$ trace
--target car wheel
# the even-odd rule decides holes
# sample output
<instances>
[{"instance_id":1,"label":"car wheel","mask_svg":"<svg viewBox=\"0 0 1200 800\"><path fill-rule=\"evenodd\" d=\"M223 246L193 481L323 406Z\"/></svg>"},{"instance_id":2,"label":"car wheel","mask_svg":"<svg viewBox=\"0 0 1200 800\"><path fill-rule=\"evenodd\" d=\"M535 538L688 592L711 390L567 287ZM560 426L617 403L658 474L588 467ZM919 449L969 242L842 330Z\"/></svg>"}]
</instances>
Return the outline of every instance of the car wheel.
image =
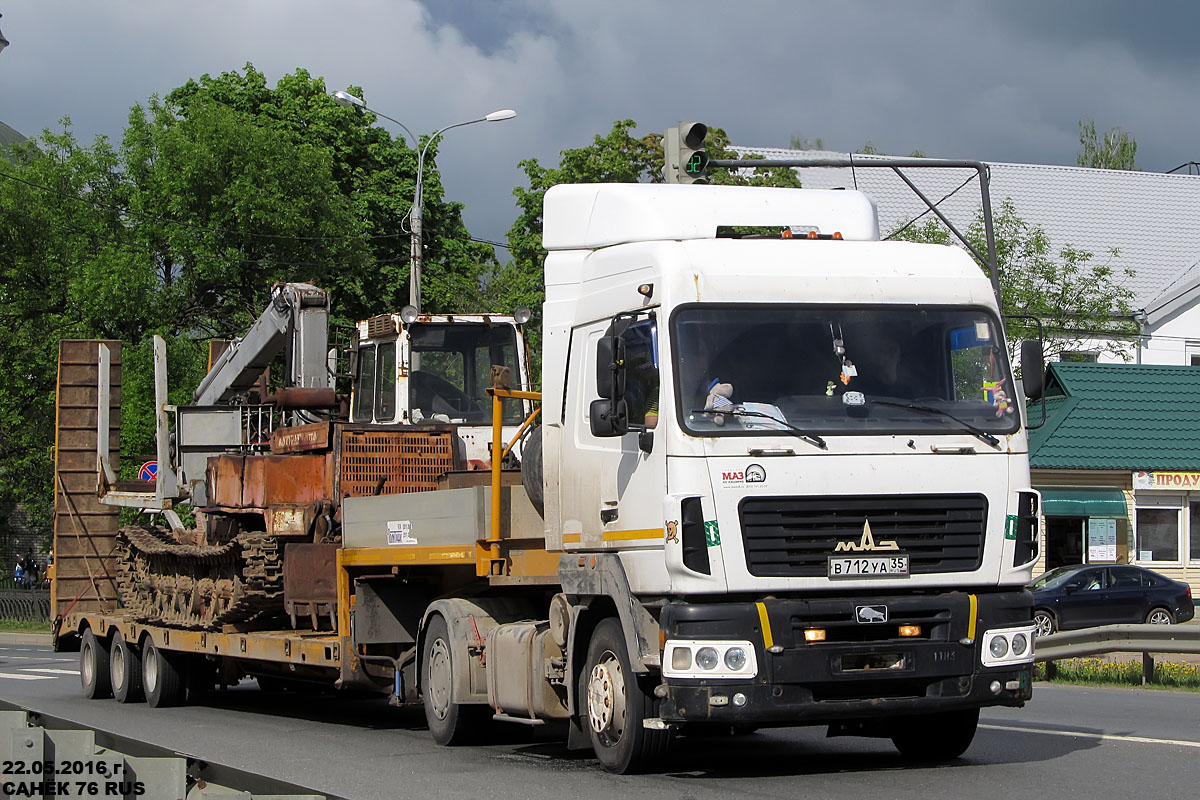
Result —
<instances>
[{"instance_id":1,"label":"car wheel","mask_svg":"<svg viewBox=\"0 0 1200 800\"><path fill-rule=\"evenodd\" d=\"M1149 624L1167 625L1174 624L1175 620L1173 615L1169 610L1160 607L1152 609L1147 615L1145 622Z\"/></svg>"},{"instance_id":2,"label":"car wheel","mask_svg":"<svg viewBox=\"0 0 1200 800\"><path fill-rule=\"evenodd\" d=\"M1046 636L1052 634L1056 631L1057 627L1054 616L1048 611L1040 609L1033 614L1033 621L1035 626L1034 635L1036 637Z\"/></svg>"}]
</instances>

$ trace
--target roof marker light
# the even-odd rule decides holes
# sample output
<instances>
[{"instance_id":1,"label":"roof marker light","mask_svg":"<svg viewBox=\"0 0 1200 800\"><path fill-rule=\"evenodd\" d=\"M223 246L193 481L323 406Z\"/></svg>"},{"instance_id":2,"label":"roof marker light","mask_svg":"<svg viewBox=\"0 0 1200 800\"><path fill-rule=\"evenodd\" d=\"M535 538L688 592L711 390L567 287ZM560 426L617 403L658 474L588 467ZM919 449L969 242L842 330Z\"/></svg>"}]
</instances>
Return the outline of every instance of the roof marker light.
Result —
<instances>
[{"instance_id":1,"label":"roof marker light","mask_svg":"<svg viewBox=\"0 0 1200 800\"><path fill-rule=\"evenodd\" d=\"M843 236L841 232L834 232L832 236L833 240L843 240Z\"/></svg>"}]
</instances>

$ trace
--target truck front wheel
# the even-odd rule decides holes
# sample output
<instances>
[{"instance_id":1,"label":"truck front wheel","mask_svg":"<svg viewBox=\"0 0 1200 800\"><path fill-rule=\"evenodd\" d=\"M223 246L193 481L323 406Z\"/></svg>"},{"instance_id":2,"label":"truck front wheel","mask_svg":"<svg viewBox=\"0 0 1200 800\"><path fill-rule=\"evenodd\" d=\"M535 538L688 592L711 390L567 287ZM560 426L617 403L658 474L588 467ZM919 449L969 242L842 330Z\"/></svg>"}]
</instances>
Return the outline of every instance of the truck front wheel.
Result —
<instances>
[{"instance_id":1,"label":"truck front wheel","mask_svg":"<svg viewBox=\"0 0 1200 800\"><path fill-rule=\"evenodd\" d=\"M891 738L896 748L905 758L915 761L949 761L962 755L969 747L976 732L979 715L978 708L962 711L945 712L927 715L897 718L893 723Z\"/></svg>"},{"instance_id":2,"label":"truck front wheel","mask_svg":"<svg viewBox=\"0 0 1200 800\"><path fill-rule=\"evenodd\" d=\"M435 741L443 745L456 745L465 743L478 734L486 722L486 714L490 709L485 706L460 704L454 701L454 671L451 640L445 619L439 614L432 617L426 631L421 665L422 671L422 698L428 727Z\"/></svg>"},{"instance_id":3,"label":"truck front wheel","mask_svg":"<svg viewBox=\"0 0 1200 800\"><path fill-rule=\"evenodd\" d=\"M645 729L643 720L653 716L654 700L643 690L632 668L619 621L610 617L602 621L593 632L578 695L582 726L588 731L595 754L603 767L609 771L624 774L640 772L665 756L670 740L670 731Z\"/></svg>"}]
</instances>

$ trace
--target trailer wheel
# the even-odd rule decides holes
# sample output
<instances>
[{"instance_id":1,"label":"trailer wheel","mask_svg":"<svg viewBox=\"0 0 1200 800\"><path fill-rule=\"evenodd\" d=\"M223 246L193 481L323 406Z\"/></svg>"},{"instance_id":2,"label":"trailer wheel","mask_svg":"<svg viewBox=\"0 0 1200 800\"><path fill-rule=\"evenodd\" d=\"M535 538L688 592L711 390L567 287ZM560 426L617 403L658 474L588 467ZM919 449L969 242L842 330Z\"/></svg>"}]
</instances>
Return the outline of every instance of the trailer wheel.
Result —
<instances>
[{"instance_id":1,"label":"trailer wheel","mask_svg":"<svg viewBox=\"0 0 1200 800\"><path fill-rule=\"evenodd\" d=\"M487 706L459 704L453 700L454 672L452 653L452 644L446 621L440 614L435 614L431 619L426 631L421 666L423 672L422 699L429 729L435 741L443 745L459 745L467 742L479 733L486 721L487 713L491 711Z\"/></svg>"},{"instance_id":2,"label":"trailer wheel","mask_svg":"<svg viewBox=\"0 0 1200 800\"><path fill-rule=\"evenodd\" d=\"M110 662L110 654L108 645L96 636L90 628L83 633L80 649L80 674L84 697L91 699L103 699L112 696L112 687L109 668Z\"/></svg>"},{"instance_id":3,"label":"trailer wheel","mask_svg":"<svg viewBox=\"0 0 1200 800\"><path fill-rule=\"evenodd\" d=\"M144 698L142 684L142 670L141 659L134 649L123 638L120 632L116 631L113 635L110 646L109 668L111 680L112 691L117 700L122 703L139 702Z\"/></svg>"},{"instance_id":4,"label":"trailer wheel","mask_svg":"<svg viewBox=\"0 0 1200 800\"><path fill-rule=\"evenodd\" d=\"M613 617L599 623L592 635L585 664L585 672L580 675L580 688L581 724L589 733L595 754L603 767L610 772L626 774L642 771L665 756L671 737L671 731L646 729L642 722L653 715L654 701L642 688L632 668L619 621Z\"/></svg>"},{"instance_id":5,"label":"trailer wheel","mask_svg":"<svg viewBox=\"0 0 1200 800\"><path fill-rule=\"evenodd\" d=\"M144 641L141 657L142 665L142 682L147 702L151 707L156 708L182 705L185 701L186 693L185 671L178 655L163 651L156 647L152 639L147 637Z\"/></svg>"},{"instance_id":6,"label":"trailer wheel","mask_svg":"<svg viewBox=\"0 0 1200 800\"><path fill-rule=\"evenodd\" d=\"M902 756L913 761L949 761L962 755L970 746L977 729L979 709L972 709L963 711L944 712L935 714L899 718L894 721L891 736L893 743Z\"/></svg>"}]
</instances>

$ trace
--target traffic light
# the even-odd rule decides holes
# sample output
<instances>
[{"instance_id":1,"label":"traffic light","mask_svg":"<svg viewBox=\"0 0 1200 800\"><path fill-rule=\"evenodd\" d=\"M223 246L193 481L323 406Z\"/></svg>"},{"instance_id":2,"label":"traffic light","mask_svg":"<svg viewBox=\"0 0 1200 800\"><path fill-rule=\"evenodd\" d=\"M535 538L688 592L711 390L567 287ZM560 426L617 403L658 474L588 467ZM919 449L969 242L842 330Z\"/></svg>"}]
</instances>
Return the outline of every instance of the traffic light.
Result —
<instances>
[{"instance_id":1,"label":"traffic light","mask_svg":"<svg viewBox=\"0 0 1200 800\"><path fill-rule=\"evenodd\" d=\"M700 184L709 183L706 176L709 159L703 148L708 129L704 123L694 122L686 122L666 131L664 139L664 179L666 183L691 184Z\"/></svg>"}]
</instances>

